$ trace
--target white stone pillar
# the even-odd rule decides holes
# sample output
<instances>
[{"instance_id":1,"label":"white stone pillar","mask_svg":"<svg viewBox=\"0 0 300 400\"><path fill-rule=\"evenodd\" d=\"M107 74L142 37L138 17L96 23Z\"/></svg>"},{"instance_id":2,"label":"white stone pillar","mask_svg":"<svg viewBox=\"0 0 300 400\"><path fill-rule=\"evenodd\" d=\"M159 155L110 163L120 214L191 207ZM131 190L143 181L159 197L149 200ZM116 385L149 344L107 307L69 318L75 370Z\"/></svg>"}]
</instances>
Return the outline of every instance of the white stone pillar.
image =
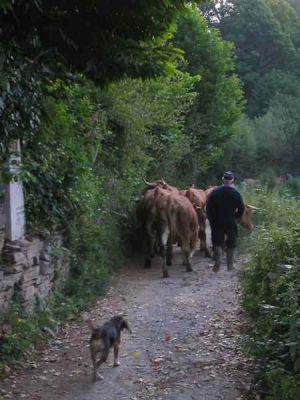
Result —
<instances>
[{"instance_id":1,"label":"white stone pillar","mask_svg":"<svg viewBox=\"0 0 300 400\"><path fill-rule=\"evenodd\" d=\"M10 150L11 155L10 156L7 165L8 172L12 174L16 178L5 186L5 204L4 208L5 212L5 239L12 241L23 239L25 232L25 221L24 198L23 187L22 182L17 179L19 171L18 163L21 161L21 155L20 140L17 140L11 143Z\"/></svg>"}]
</instances>

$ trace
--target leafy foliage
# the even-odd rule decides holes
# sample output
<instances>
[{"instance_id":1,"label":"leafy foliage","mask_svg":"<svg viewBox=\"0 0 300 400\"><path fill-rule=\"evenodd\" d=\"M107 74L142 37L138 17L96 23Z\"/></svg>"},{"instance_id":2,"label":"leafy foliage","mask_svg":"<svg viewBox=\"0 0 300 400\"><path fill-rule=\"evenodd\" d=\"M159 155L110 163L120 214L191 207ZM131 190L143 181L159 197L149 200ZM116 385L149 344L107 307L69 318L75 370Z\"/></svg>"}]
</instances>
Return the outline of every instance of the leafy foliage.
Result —
<instances>
[{"instance_id":1,"label":"leafy foliage","mask_svg":"<svg viewBox=\"0 0 300 400\"><path fill-rule=\"evenodd\" d=\"M118 0L101 2L81 1L74 3L66 1L60 2L49 0L26 2L22 0L0 2L0 13L1 28L0 37L1 42L0 53L1 93L0 101L1 157L6 158L9 140L16 138L24 140L35 134L43 111L41 100L45 94L44 90L49 80L62 79L69 82L76 80L76 72L81 72L105 86L110 82L126 76L139 77L167 76L176 73L176 63L182 59L182 51L173 47L169 42L175 30L174 20L185 8L186 0L168 1L132 1L128 4Z\"/></svg>"},{"instance_id":2,"label":"leafy foliage","mask_svg":"<svg viewBox=\"0 0 300 400\"><path fill-rule=\"evenodd\" d=\"M221 171L229 165L241 179L253 177L259 178L263 182L269 181L290 172L294 177L300 174L298 159L299 149L299 139L300 123L298 111L300 104L300 97L296 96L288 96L282 94L275 97L271 103L266 114L261 117L251 119L244 117L240 122L240 133L226 144L224 156L218 160L218 164L212 168Z\"/></svg>"},{"instance_id":3,"label":"leafy foliage","mask_svg":"<svg viewBox=\"0 0 300 400\"><path fill-rule=\"evenodd\" d=\"M185 137L183 132L185 117L195 99L196 94L194 90L194 86L199 78L193 77L186 73L177 73L174 77L143 81L139 80L126 80L110 85L107 96L112 99L109 117L115 124L123 128L118 130L118 145L115 156L121 165L123 177L130 180L128 173L133 174L136 180L138 176L141 183L143 176L150 175L150 178L159 176L163 176L175 183L177 178L176 163L189 149L189 140Z\"/></svg>"},{"instance_id":4,"label":"leafy foliage","mask_svg":"<svg viewBox=\"0 0 300 400\"><path fill-rule=\"evenodd\" d=\"M300 4L299 0L288 0L288 1L294 8L299 16L300 16Z\"/></svg>"},{"instance_id":5,"label":"leafy foliage","mask_svg":"<svg viewBox=\"0 0 300 400\"><path fill-rule=\"evenodd\" d=\"M15 43L24 56L35 62L38 57L40 61L51 58L51 65L54 69L57 64L62 64L69 70L84 72L88 76L103 83L127 75L135 77L140 76L151 76L167 72L172 68L172 59L177 58L179 52L166 43L175 18L185 7L186 1L182 0L148 1L134 1L126 2L118 0L110 1L91 1L81 0L76 2L47 0L26 2L21 0L6 3L5 11L0 12L0 18L2 29L0 37L2 43Z\"/></svg>"},{"instance_id":6,"label":"leafy foliage","mask_svg":"<svg viewBox=\"0 0 300 400\"><path fill-rule=\"evenodd\" d=\"M190 8L185 15L181 16L178 22L178 29L174 40L176 45L185 51L186 64L181 68L193 75L200 75L201 79L196 87L198 96L188 116L185 128L185 132L192 144L191 149L191 154L186 156L186 165L190 180L192 174L198 174L205 171L210 163L221 154L224 145L234 133L234 125L240 115L242 108L242 94L240 82L234 73L234 64L231 44L223 40L217 30L208 28L206 21L195 9Z\"/></svg>"},{"instance_id":7,"label":"leafy foliage","mask_svg":"<svg viewBox=\"0 0 300 400\"><path fill-rule=\"evenodd\" d=\"M16 303L10 306L9 315L6 316L6 320L9 324L11 332L6 335L1 347L0 376L5 374L5 365L13 363L13 366L19 366L19 359L28 348L31 345L36 344L44 339L44 331L45 327L54 330L59 326L60 322L74 318L76 310L74 304L71 300L66 298L61 294L55 292L48 301L47 306L39 310L29 318L22 308Z\"/></svg>"},{"instance_id":8,"label":"leafy foliage","mask_svg":"<svg viewBox=\"0 0 300 400\"><path fill-rule=\"evenodd\" d=\"M202 7L211 24L220 28L223 37L234 42L237 66L237 72L244 85L247 117L242 117L236 127L237 134L225 144L224 154L210 167L209 174L227 169L233 169L240 178L260 178L261 181L273 183L280 177L288 173L298 177L300 171L298 166L299 140L299 119L297 111L299 107L300 90L299 62L300 51L299 46L300 18L288 2L284 0L272 0L248 2L243 0L236 0L229 2L212 2Z\"/></svg>"},{"instance_id":9,"label":"leafy foliage","mask_svg":"<svg viewBox=\"0 0 300 400\"><path fill-rule=\"evenodd\" d=\"M252 323L248 345L251 352L257 359L257 376L265 399L272 400L290 400L298 398L300 392L299 379L300 347L299 343L300 329L299 319L300 311L300 304L299 291L300 287L299 264L300 239L299 212L299 203L286 195L280 196L274 192L267 192L259 190L254 193L256 204L266 210L255 223L260 223L252 240L252 258L245 272L244 285L244 306L252 317Z\"/></svg>"},{"instance_id":10,"label":"leafy foliage","mask_svg":"<svg viewBox=\"0 0 300 400\"><path fill-rule=\"evenodd\" d=\"M0 134L1 142L0 153L1 159L5 158L9 141L15 138L26 138L31 136L35 133L40 121L40 101L42 94L42 89L41 84L43 80L38 77L40 72L36 73L36 71L31 64L25 61L15 52L0 47L0 61L1 83L0 110Z\"/></svg>"},{"instance_id":11,"label":"leafy foliage","mask_svg":"<svg viewBox=\"0 0 300 400\"><path fill-rule=\"evenodd\" d=\"M264 80L270 80L267 76L270 72L272 74L274 70L298 74L300 61L299 46L300 20L293 8L284 0L255 0L251 2L244 0L236 0L226 4L221 4L222 17L217 24L221 31L223 37L227 40L232 41L235 45L235 51L237 58L237 73L242 80L244 85L245 95L248 102L247 111L249 115L261 115L264 109L260 109L261 100L256 97L260 90L261 84ZM265 101L273 94L276 83L276 94L283 86L281 80L273 80L273 85ZM213 2L209 10L216 10L215 2Z\"/></svg>"},{"instance_id":12,"label":"leafy foliage","mask_svg":"<svg viewBox=\"0 0 300 400\"><path fill-rule=\"evenodd\" d=\"M73 255L72 274L72 281L68 290L74 294L78 292L89 297L98 292L107 280L113 267L121 263L124 250L124 237L122 227L136 191L143 184L142 177L146 176L151 169L152 174L160 172L168 179L174 172L170 167L182 156L186 142L183 133L184 117L195 98L193 87L197 80L184 73L178 73L175 77L144 81L127 79L111 85L107 90L100 90L92 83L83 78L78 77L76 82L69 84L59 80L49 85L44 102L45 117L42 121L38 133L27 140L23 147L23 160L21 177L25 188L27 231L47 237L55 228L65 231L68 239L67 246Z\"/></svg>"}]
</instances>

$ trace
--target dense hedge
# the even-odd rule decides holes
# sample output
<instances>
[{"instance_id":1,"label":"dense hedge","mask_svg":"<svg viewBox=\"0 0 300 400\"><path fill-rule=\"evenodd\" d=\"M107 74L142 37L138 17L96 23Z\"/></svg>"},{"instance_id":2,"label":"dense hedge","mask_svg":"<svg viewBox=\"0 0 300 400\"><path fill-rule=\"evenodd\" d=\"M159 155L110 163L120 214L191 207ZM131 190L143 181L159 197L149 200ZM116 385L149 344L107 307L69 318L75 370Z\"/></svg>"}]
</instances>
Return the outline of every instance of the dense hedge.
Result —
<instances>
[{"instance_id":1,"label":"dense hedge","mask_svg":"<svg viewBox=\"0 0 300 400\"><path fill-rule=\"evenodd\" d=\"M245 271L244 288L244 307L250 313L251 325L248 344L250 352L256 357L257 377L264 398L270 400L294 400L300 398L300 256L300 217L299 202L286 193L280 195L275 192L269 192L262 190L257 190L251 194L246 194L248 201L265 210L256 215L256 228L252 238L251 248L252 258Z\"/></svg>"}]
</instances>

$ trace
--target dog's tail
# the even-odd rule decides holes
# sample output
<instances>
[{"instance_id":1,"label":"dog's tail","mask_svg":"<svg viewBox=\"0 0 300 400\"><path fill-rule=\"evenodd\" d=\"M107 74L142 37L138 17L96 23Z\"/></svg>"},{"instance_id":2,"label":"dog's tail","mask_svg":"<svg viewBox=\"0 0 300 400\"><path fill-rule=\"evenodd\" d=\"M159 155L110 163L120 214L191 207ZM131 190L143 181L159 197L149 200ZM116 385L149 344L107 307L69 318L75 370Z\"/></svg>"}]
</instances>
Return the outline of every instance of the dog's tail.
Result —
<instances>
[{"instance_id":1,"label":"dog's tail","mask_svg":"<svg viewBox=\"0 0 300 400\"><path fill-rule=\"evenodd\" d=\"M95 330L95 326L93 322L90 317L89 317L87 313L84 313L82 316L83 319L88 325L92 332L93 331Z\"/></svg>"}]
</instances>

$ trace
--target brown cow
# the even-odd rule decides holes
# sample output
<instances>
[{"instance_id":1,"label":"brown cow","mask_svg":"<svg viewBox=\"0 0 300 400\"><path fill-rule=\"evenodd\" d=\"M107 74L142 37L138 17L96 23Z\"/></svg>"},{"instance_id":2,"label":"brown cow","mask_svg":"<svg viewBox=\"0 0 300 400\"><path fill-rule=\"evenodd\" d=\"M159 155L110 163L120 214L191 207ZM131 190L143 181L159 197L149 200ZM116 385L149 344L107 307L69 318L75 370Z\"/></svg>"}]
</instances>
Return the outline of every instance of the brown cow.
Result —
<instances>
[{"instance_id":1,"label":"brown cow","mask_svg":"<svg viewBox=\"0 0 300 400\"><path fill-rule=\"evenodd\" d=\"M253 227L252 222L252 211L257 208L254 207L249 205L245 205L245 208L243 213L239 221L240 225L247 229L247 230L252 231Z\"/></svg>"},{"instance_id":2,"label":"brown cow","mask_svg":"<svg viewBox=\"0 0 300 400\"><path fill-rule=\"evenodd\" d=\"M205 192L208 199L209 194L217 187L215 186L209 186L206 190L205 188Z\"/></svg>"},{"instance_id":3,"label":"brown cow","mask_svg":"<svg viewBox=\"0 0 300 400\"><path fill-rule=\"evenodd\" d=\"M161 236L161 240L163 251L163 260L162 269L164 278L169 276L168 265L172 265L172 244L176 242L180 245L184 255L184 262L188 272L192 271L191 258L195 250L197 241L199 226L196 212L189 200L180 194L169 193L168 195L164 195L159 197L157 202L157 206L159 218L159 229ZM161 190L157 188L156 190Z\"/></svg>"},{"instance_id":4,"label":"brown cow","mask_svg":"<svg viewBox=\"0 0 300 400\"><path fill-rule=\"evenodd\" d=\"M150 268L152 259L154 255L160 252L162 247L161 243L160 226L160 219L157 206L160 197L173 193L178 194L177 188L170 186L162 179L161 179L153 183L145 182L147 186L143 191L143 194L137 203L137 215L140 222L141 222L144 235L144 244L143 244L145 256L145 262L144 264L146 268Z\"/></svg>"},{"instance_id":5,"label":"brown cow","mask_svg":"<svg viewBox=\"0 0 300 400\"><path fill-rule=\"evenodd\" d=\"M206 191L189 187L186 191L185 195L189 200L193 206L196 211L198 219L199 228L200 250L204 252L207 257L211 256L206 243L206 214L205 207L207 199L207 195Z\"/></svg>"},{"instance_id":6,"label":"brown cow","mask_svg":"<svg viewBox=\"0 0 300 400\"><path fill-rule=\"evenodd\" d=\"M159 192L154 188L146 191L142 197L138 200L137 207L137 216L141 224L143 233L143 250L145 254L145 258L144 265L146 269L151 267L152 258L159 252L161 245L160 245L159 222L158 212L157 207L157 203L160 196L166 195L169 193L166 190L159 188Z\"/></svg>"}]
</instances>

